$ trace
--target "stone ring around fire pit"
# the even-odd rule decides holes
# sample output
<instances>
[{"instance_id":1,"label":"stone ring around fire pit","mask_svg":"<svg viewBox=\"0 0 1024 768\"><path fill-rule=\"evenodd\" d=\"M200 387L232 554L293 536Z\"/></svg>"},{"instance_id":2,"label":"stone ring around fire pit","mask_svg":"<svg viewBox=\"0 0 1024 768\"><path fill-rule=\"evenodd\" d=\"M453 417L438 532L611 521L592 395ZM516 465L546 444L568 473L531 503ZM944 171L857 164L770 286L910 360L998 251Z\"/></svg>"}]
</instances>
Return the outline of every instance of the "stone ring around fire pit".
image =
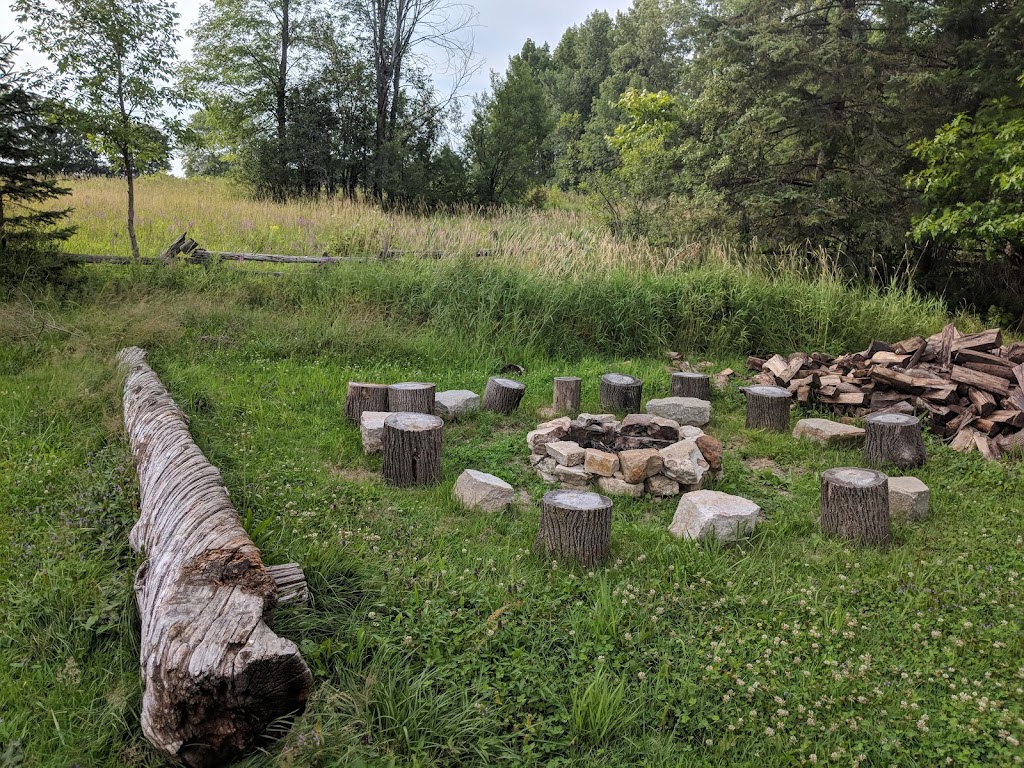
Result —
<instances>
[{"instance_id":1,"label":"stone ring around fire pit","mask_svg":"<svg viewBox=\"0 0 1024 768\"><path fill-rule=\"evenodd\" d=\"M604 493L639 497L646 493L658 497L668 497L702 489L707 475L719 480L722 473L722 444L695 426L682 426L674 420L647 414L632 414L619 421L611 414L581 414L574 420L564 417L540 424L527 436L532 466L545 482L569 489L585 489L594 481Z\"/></svg>"}]
</instances>

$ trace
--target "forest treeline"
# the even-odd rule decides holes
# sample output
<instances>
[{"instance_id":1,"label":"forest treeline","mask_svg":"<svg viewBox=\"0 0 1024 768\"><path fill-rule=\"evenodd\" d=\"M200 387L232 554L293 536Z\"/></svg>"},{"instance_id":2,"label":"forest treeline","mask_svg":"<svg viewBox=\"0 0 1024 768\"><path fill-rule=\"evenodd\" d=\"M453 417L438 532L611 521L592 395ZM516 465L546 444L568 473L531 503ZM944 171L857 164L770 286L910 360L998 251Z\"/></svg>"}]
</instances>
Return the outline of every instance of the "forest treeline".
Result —
<instances>
[{"instance_id":1,"label":"forest treeline","mask_svg":"<svg viewBox=\"0 0 1024 768\"><path fill-rule=\"evenodd\" d=\"M473 6L449 0L207 0L192 30L193 56L185 62L174 61L176 12L170 0L63 0L61 13L45 0L14 0L31 42L54 62L66 94L57 139L67 171L119 173L131 177L163 166L172 145L183 150L187 175L231 175L260 196L348 195L400 207L544 205L554 188L580 193L615 233L671 248L710 238L765 252L796 248L833 253L851 276L882 282L911 266L922 286L980 306L1024 310L1024 84L1019 41L1024 38L1024 0L635 0L625 13L595 12L551 45L528 40L463 116L455 90L472 71ZM164 117L187 106L185 123Z\"/></svg>"}]
</instances>

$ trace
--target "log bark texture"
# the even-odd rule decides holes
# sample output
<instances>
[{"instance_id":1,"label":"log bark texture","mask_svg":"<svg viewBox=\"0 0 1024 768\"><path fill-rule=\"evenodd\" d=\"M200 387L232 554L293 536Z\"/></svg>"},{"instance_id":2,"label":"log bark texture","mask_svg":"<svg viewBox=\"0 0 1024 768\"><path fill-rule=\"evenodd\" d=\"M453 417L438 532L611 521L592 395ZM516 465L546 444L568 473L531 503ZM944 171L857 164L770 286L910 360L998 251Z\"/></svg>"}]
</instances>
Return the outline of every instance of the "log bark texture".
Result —
<instances>
[{"instance_id":1,"label":"log bark texture","mask_svg":"<svg viewBox=\"0 0 1024 768\"><path fill-rule=\"evenodd\" d=\"M434 383L404 382L391 385L388 390L388 410L393 412L434 414L436 390Z\"/></svg>"},{"instance_id":2,"label":"log bark texture","mask_svg":"<svg viewBox=\"0 0 1024 768\"><path fill-rule=\"evenodd\" d=\"M249 751L273 721L304 709L313 679L295 644L274 634L263 620L279 596L272 575L241 525L218 472L191 439L185 417L147 363L142 349L128 348L118 354L125 375L124 419L140 484L140 518L130 534L131 547L147 557L135 578L135 590L141 622L141 661L144 686L141 715L142 732L160 752L199 768L225 765Z\"/></svg>"},{"instance_id":3,"label":"log bark texture","mask_svg":"<svg viewBox=\"0 0 1024 768\"><path fill-rule=\"evenodd\" d=\"M426 486L438 483L441 477L441 454L444 422L441 418L427 414L407 412L393 414L385 419L383 435L383 475L386 481L398 487Z\"/></svg>"},{"instance_id":4,"label":"log bark texture","mask_svg":"<svg viewBox=\"0 0 1024 768\"><path fill-rule=\"evenodd\" d=\"M526 389L525 385L520 382L510 379L498 377L491 377L486 386L482 403L483 410L489 411L501 414L510 414L517 410L523 398Z\"/></svg>"},{"instance_id":5,"label":"log bark texture","mask_svg":"<svg viewBox=\"0 0 1024 768\"><path fill-rule=\"evenodd\" d=\"M277 592L277 607L293 603L303 604L308 602L309 596L308 587L304 573L298 563L291 563L283 565L269 566L267 570L274 582Z\"/></svg>"},{"instance_id":6,"label":"log bark texture","mask_svg":"<svg viewBox=\"0 0 1024 768\"><path fill-rule=\"evenodd\" d=\"M784 432L789 430L791 394L787 389L774 386L751 386L743 389L746 399L746 428L751 429L763 429Z\"/></svg>"},{"instance_id":7,"label":"log bark texture","mask_svg":"<svg viewBox=\"0 0 1024 768\"><path fill-rule=\"evenodd\" d=\"M874 414L865 420L865 459L870 466L881 467L891 463L902 469L922 467L927 457L927 452L923 441L921 424L915 416L901 414Z\"/></svg>"},{"instance_id":8,"label":"log bark texture","mask_svg":"<svg viewBox=\"0 0 1024 768\"><path fill-rule=\"evenodd\" d=\"M553 391L553 407L556 413L563 413L575 415L580 412L582 381L579 377L555 377Z\"/></svg>"},{"instance_id":9,"label":"log bark texture","mask_svg":"<svg viewBox=\"0 0 1024 768\"><path fill-rule=\"evenodd\" d=\"M849 468L839 468L823 472L821 483L821 510L820 525L823 534L837 536L861 544L887 546L891 539L889 504L888 476L873 470Z\"/></svg>"},{"instance_id":10,"label":"log bark texture","mask_svg":"<svg viewBox=\"0 0 1024 768\"><path fill-rule=\"evenodd\" d=\"M389 408L389 389L388 385L354 382L348 382L345 408L345 414L350 421L359 424L361 415L364 411L379 412L387 412Z\"/></svg>"},{"instance_id":11,"label":"log bark texture","mask_svg":"<svg viewBox=\"0 0 1024 768\"><path fill-rule=\"evenodd\" d=\"M559 490L546 493L542 500L540 526L534 548L557 560L574 560L586 567L593 566L608 556L610 548L612 517L612 501L608 498L593 492L573 490Z\"/></svg>"},{"instance_id":12,"label":"log bark texture","mask_svg":"<svg viewBox=\"0 0 1024 768\"><path fill-rule=\"evenodd\" d=\"M671 375L671 396L676 397L691 397L707 401L711 401L710 384L710 376L698 373L678 372Z\"/></svg>"},{"instance_id":13,"label":"log bark texture","mask_svg":"<svg viewBox=\"0 0 1024 768\"><path fill-rule=\"evenodd\" d=\"M602 409L610 412L630 414L640 412L643 384L642 380L628 375L616 373L609 373L602 376L600 382L600 400Z\"/></svg>"}]
</instances>

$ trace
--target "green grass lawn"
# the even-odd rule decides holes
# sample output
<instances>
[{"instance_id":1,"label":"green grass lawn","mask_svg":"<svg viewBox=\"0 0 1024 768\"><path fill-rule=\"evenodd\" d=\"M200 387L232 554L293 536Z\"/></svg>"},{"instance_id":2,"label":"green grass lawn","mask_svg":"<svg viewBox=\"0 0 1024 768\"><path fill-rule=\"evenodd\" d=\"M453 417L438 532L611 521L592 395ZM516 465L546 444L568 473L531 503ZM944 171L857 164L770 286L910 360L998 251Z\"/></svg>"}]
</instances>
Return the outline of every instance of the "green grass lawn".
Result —
<instances>
[{"instance_id":1,"label":"green grass lawn","mask_svg":"<svg viewBox=\"0 0 1024 768\"><path fill-rule=\"evenodd\" d=\"M579 327L560 354L558 338L472 333L470 323L431 315L422 296L414 311L344 293L340 277L335 298L284 299L260 276L240 276L221 288L214 273L169 283L97 269L73 298L22 297L0 308L0 766L158 766L166 763L149 749L139 730L138 618L131 586L138 563L126 543L138 510L136 484L120 420L115 351L138 343L191 421L193 437L222 473L244 523L269 564L299 561L311 582L312 606L278 612L274 629L297 642L316 679L309 709L293 728L243 764L250 766L441 766L494 764L564 766L1010 765L1024 761L1024 591L1024 470L956 453L929 438L930 460L917 475L933 489L929 521L896 525L890 550L857 549L819 535L819 473L836 466L863 466L858 450L823 448L745 429L739 383L715 398L711 433L726 443L725 477L716 488L757 501L768 519L746 543L726 549L677 541L667 534L674 502L616 499L610 561L589 572L532 553L544 484L530 472L525 436L550 400L553 375L584 377L584 410L597 411L597 378L612 369L645 379L645 399L668 394L668 374L655 351L625 356L629 345L587 343ZM515 416L480 415L446 428L442 484L434 489L393 490L380 480L380 458L363 456L358 430L342 416L346 382L421 380L481 392L488 376L512 361L526 366L527 397ZM465 512L450 499L454 479L467 467L498 474L521 491L521 502L506 515ZM742 369L741 348L721 346L690 357Z\"/></svg>"}]
</instances>

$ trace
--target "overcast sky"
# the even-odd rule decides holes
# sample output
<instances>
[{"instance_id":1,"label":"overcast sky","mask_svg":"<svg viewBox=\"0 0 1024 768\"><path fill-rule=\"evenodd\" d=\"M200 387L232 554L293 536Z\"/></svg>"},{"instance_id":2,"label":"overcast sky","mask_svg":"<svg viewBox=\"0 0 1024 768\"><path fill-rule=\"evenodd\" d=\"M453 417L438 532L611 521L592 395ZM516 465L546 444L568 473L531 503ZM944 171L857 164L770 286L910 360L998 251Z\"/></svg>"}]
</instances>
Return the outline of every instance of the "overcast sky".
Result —
<instances>
[{"instance_id":1,"label":"overcast sky","mask_svg":"<svg viewBox=\"0 0 1024 768\"><path fill-rule=\"evenodd\" d=\"M489 87L489 70L504 72L508 57L518 52L528 37L540 44L547 41L554 47L567 27L580 23L595 9L607 10L610 14L629 8L631 0L494 0L469 1L478 11L477 25L474 30L475 46L481 67L466 89L467 95L484 91ZM202 0L178 0L177 6L181 16L180 28L183 33L194 24ZM0 0L0 36L18 31L14 16L8 6L9 0ZM44 63L42 59L28 54L25 59L37 66ZM187 57L189 42L187 37L183 34L182 55Z\"/></svg>"}]
</instances>

